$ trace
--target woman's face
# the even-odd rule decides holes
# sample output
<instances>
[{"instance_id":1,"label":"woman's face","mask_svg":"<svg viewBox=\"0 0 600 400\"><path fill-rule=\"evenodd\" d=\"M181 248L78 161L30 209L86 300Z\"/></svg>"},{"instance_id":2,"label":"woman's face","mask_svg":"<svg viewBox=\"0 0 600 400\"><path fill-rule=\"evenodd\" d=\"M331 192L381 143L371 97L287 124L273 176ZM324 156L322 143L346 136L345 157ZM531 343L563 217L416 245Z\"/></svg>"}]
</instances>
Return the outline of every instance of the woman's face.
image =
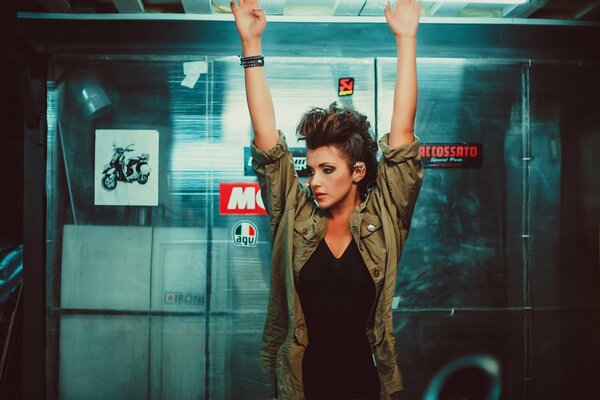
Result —
<instances>
[{"instance_id":1,"label":"woman's face","mask_svg":"<svg viewBox=\"0 0 600 400\"><path fill-rule=\"evenodd\" d=\"M320 208L325 209L330 209L346 205L354 207L360 199L357 188L353 181L352 171L349 169L348 161L340 150L334 146L330 145L307 150L307 166L309 173L309 185L314 197Z\"/></svg>"}]
</instances>

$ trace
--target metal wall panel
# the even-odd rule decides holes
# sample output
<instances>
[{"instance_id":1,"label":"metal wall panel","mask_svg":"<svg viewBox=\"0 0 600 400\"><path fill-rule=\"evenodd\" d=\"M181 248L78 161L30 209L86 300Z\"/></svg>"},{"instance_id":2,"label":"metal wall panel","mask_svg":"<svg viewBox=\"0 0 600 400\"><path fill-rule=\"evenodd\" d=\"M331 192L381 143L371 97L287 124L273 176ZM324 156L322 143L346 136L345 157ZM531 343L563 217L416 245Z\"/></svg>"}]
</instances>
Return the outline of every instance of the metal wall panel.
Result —
<instances>
[{"instance_id":1,"label":"metal wall panel","mask_svg":"<svg viewBox=\"0 0 600 400\"><path fill-rule=\"evenodd\" d=\"M107 399L124 400L148 398L149 380L148 369L150 355L148 351L149 341L149 316L88 315L66 315L61 318L59 389L58 398L66 400L94 399L101 400Z\"/></svg>"},{"instance_id":2,"label":"metal wall panel","mask_svg":"<svg viewBox=\"0 0 600 400\"><path fill-rule=\"evenodd\" d=\"M435 373L454 360L467 355L480 354L490 355L497 359L501 367L502 399L524 399L526 369L524 359L526 348L523 336L525 321L522 315L507 310L483 311L456 311L452 313L441 310L423 310L409 312L405 310L394 312L394 332L399 362L403 374L405 389L399 398L414 399L421 399L425 390ZM475 388L486 388L481 376L474 374L470 375L464 370L448 381L448 388L454 388L456 393L468 393Z\"/></svg>"},{"instance_id":3,"label":"metal wall panel","mask_svg":"<svg viewBox=\"0 0 600 400\"><path fill-rule=\"evenodd\" d=\"M419 98L415 129L423 144L434 143L441 144L482 143L482 168L426 168L424 181L413 218L411 231L403 255L396 289L399 307L460 307L464 308L497 307L520 304L520 267L506 263L509 248L519 246L518 237L505 237L505 221L508 214L521 212L506 205L513 200L508 196L505 157L507 135L514 125L520 128L520 115L515 116L512 110L521 108L521 66L517 63L499 63L460 59L423 59L418 62ZM396 70L395 59L380 58L377 62L378 74L378 129L381 135L388 131L390 126Z\"/></svg>"},{"instance_id":4,"label":"metal wall panel","mask_svg":"<svg viewBox=\"0 0 600 400\"><path fill-rule=\"evenodd\" d=\"M204 355L205 337L204 333L205 319L201 317L165 317L98 315L66 315L61 318L61 337L59 399L123 399L205 399L205 359Z\"/></svg>"},{"instance_id":5,"label":"metal wall panel","mask_svg":"<svg viewBox=\"0 0 600 400\"><path fill-rule=\"evenodd\" d=\"M68 57L54 62L49 111L48 289L49 307L48 322L49 398L205 398L205 334L208 276L207 215L207 171L198 165L198 150L208 137L208 64L203 57L148 59L117 56L108 59L94 58L79 61ZM94 133L96 129L145 129L151 127L159 132L159 207L94 206ZM183 86L185 62L195 62L204 68L193 87ZM134 367L114 356L115 352L122 354L143 353L144 363L133 357ZM107 368L110 357L118 364L118 368Z\"/></svg>"},{"instance_id":6,"label":"metal wall panel","mask_svg":"<svg viewBox=\"0 0 600 400\"><path fill-rule=\"evenodd\" d=\"M599 65L554 65L534 64L531 69L531 116L537 123L531 128L532 164L532 199L531 220L534 239L532 251L532 272L534 281L533 296L536 306L591 306L600 304L600 292L597 285L600 280L600 264L598 248L600 227L600 118L598 111L600 104L600 79L598 75Z\"/></svg>"},{"instance_id":7,"label":"metal wall panel","mask_svg":"<svg viewBox=\"0 0 600 400\"><path fill-rule=\"evenodd\" d=\"M531 268L531 297L534 308L532 319L532 357L533 397L542 399L551 397L583 398L594 392L595 372L600 358L600 346L597 339L600 322L598 306L600 302L600 253L598 249L600 238L600 121L598 113L600 106L600 66L592 64L552 64L534 63L530 70L531 111L531 157L530 214L531 236L530 256Z\"/></svg>"},{"instance_id":8,"label":"metal wall panel","mask_svg":"<svg viewBox=\"0 0 600 400\"><path fill-rule=\"evenodd\" d=\"M119 310L149 310L150 298L151 275L150 264L152 237L152 229L147 227L128 227L73 225L65 225L63 243L61 279L61 308Z\"/></svg>"},{"instance_id":9,"label":"metal wall panel","mask_svg":"<svg viewBox=\"0 0 600 400\"><path fill-rule=\"evenodd\" d=\"M508 61L428 58L417 60L419 96L414 133L421 139L422 147L432 144L480 143L482 147L482 163L480 168L438 168L431 166L425 167L425 178L412 220L411 229L400 263L396 291L394 326L399 361L404 375L407 398L419 398L433 375L453 359L470 354L489 354L497 358L502 366L502 389L506 398L521 398L524 388L520 377L525 373L522 362L525 350L521 336L527 322L520 314L510 312L510 308L523 304L523 278L520 260L511 264L511 254L520 248L520 235L507 234L507 221L514 216L521 217L521 208L509 206L520 201L521 184L516 192L511 191L509 158L520 153L518 149L510 146L512 134L520 138L522 133L521 63ZM396 59L377 58L378 88L377 92L378 128L380 135L389 131L393 104L396 70ZM455 384L466 389L475 385L463 381Z\"/></svg>"},{"instance_id":10,"label":"metal wall panel","mask_svg":"<svg viewBox=\"0 0 600 400\"><path fill-rule=\"evenodd\" d=\"M206 257L207 247L205 230L198 228L163 228L153 228L151 288L151 310L176 313L189 312L205 312L207 303L206 298L207 281L206 270Z\"/></svg>"},{"instance_id":11,"label":"metal wall panel","mask_svg":"<svg viewBox=\"0 0 600 400\"><path fill-rule=\"evenodd\" d=\"M205 354L205 349L207 337L205 333L206 318L194 316L153 316L150 320L150 347L148 351L150 360L148 377L150 382L149 387L150 395L146 398L154 400L201 399L206 399L206 370L207 362Z\"/></svg>"}]
</instances>

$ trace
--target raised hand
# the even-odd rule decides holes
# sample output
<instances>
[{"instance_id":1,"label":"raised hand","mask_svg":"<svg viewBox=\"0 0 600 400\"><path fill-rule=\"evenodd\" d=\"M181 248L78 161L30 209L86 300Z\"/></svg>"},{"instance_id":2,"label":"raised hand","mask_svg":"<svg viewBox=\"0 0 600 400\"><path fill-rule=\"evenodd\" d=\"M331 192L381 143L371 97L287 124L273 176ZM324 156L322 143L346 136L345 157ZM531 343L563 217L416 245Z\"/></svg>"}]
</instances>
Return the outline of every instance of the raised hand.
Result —
<instances>
[{"instance_id":1,"label":"raised hand","mask_svg":"<svg viewBox=\"0 0 600 400\"><path fill-rule=\"evenodd\" d=\"M230 6L235 19L236 26L242 42L247 41L259 40L261 37L267 23L264 10L259 7L258 0L238 0L240 7L236 6L235 1L231 0L230 2Z\"/></svg>"},{"instance_id":2,"label":"raised hand","mask_svg":"<svg viewBox=\"0 0 600 400\"><path fill-rule=\"evenodd\" d=\"M420 0L397 0L395 9L392 13L390 2L388 1L384 11L387 23L395 37L415 37L418 28L420 13Z\"/></svg>"}]
</instances>

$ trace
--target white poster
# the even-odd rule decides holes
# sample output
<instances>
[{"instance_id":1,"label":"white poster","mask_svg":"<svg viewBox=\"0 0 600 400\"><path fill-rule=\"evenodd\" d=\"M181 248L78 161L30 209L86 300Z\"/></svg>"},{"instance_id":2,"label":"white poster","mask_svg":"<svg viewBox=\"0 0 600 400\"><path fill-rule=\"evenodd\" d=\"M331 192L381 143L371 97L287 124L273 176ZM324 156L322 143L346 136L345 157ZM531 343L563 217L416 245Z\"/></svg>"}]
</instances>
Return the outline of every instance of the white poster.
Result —
<instances>
[{"instance_id":1,"label":"white poster","mask_svg":"<svg viewBox=\"0 0 600 400\"><path fill-rule=\"evenodd\" d=\"M95 205L158 206L159 139L159 131L153 130L97 129L95 143Z\"/></svg>"}]
</instances>

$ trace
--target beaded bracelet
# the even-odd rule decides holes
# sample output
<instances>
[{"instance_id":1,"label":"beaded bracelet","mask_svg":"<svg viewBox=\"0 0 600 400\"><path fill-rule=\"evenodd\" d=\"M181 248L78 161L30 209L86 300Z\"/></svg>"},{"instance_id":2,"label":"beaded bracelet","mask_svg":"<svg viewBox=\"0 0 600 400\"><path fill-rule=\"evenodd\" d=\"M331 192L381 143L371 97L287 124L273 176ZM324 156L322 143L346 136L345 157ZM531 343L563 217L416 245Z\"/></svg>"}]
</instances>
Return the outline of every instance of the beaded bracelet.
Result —
<instances>
[{"instance_id":1,"label":"beaded bracelet","mask_svg":"<svg viewBox=\"0 0 600 400\"><path fill-rule=\"evenodd\" d=\"M252 56L248 57L244 57L243 54L240 57L240 65L244 67L244 68L255 67L260 66L260 67L264 66L264 56L262 55Z\"/></svg>"}]
</instances>

